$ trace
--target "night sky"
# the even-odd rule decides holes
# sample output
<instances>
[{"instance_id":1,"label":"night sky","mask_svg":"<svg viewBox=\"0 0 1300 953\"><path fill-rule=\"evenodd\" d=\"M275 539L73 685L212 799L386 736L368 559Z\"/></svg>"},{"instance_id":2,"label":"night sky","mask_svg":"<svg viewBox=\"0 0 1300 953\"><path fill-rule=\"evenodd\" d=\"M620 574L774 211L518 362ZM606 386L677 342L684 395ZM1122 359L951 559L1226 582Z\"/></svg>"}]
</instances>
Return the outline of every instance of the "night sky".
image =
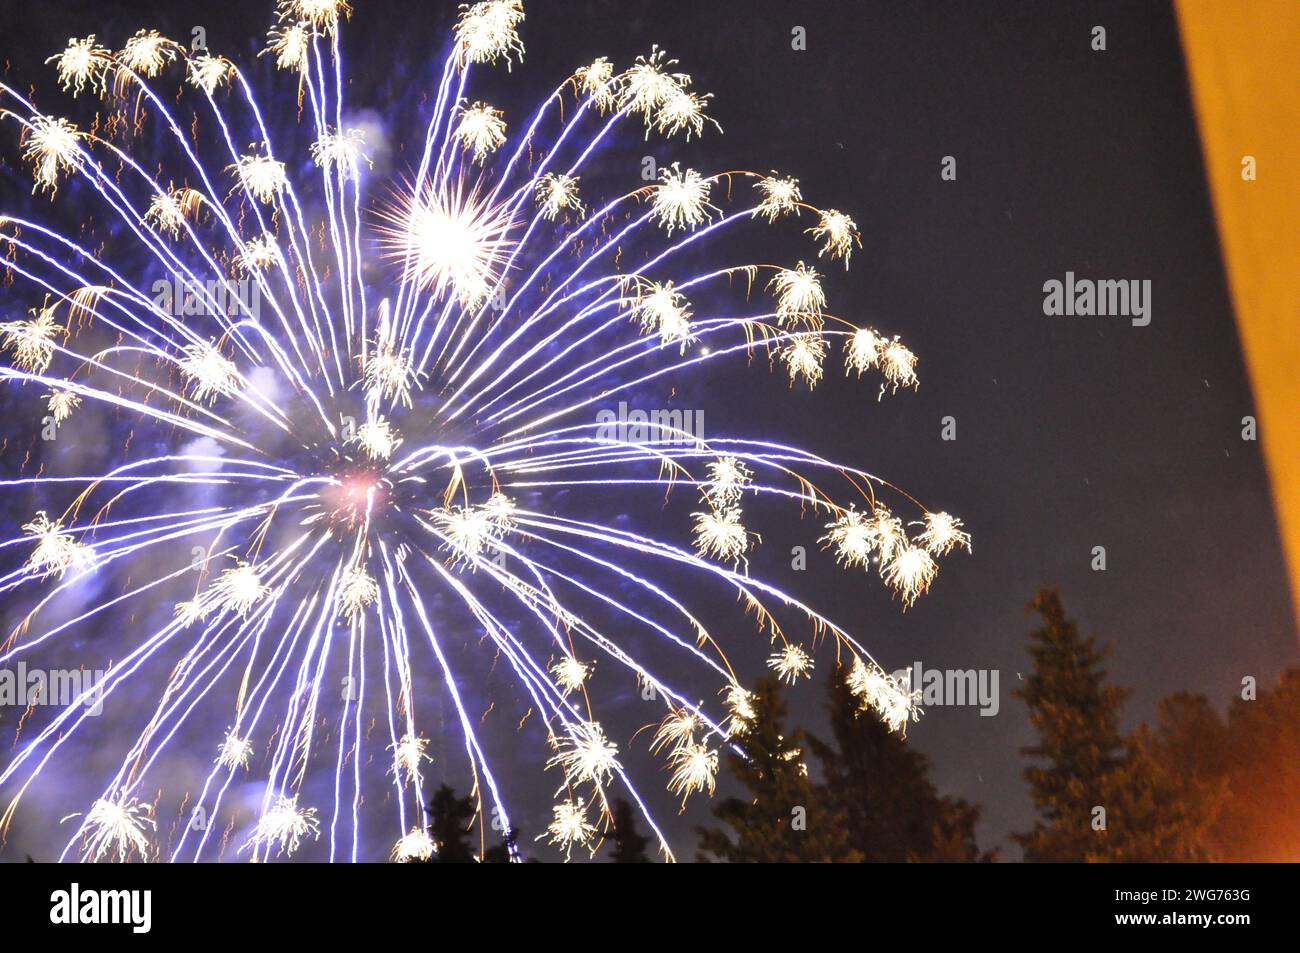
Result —
<instances>
[{"instance_id":1,"label":"night sky","mask_svg":"<svg viewBox=\"0 0 1300 953\"><path fill-rule=\"evenodd\" d=\"M900 334L920 358L921 389L876 401L875 385L846 381L835 363L817 391L788 390L781 378L690 393L712 433L735 432L788 442L870 470L967 522L974 553L947 557L932 592L905 612L874 579L840 573L816 546L820 520L763 526L764 556L754 566L852 630L888 668L998 669L1001 712L981 718L976 708L931 708L907 738L930 757L939 790L983 805L980 845L1019 858L1007 835L1033 823L1018 750L1032 740L1023 704L1009 695L1026 666L1027 603L1041 585L1059 585L1069 614L1115 647L1109 672L1132 691L1125 727L1153 716L1158 699L1179 689L1207 694L1222 710L1247 674L1266 685L1300 656L1260 444L1241 440L1241 418L1254 412L1222 268L1173 11L1164 3L637 2L638 0L527 3L526 60L492 84L541 98L577 65L604 54L622 66L657 42L714 98L710 112L725 131L699 142L624 141L604 161L627 163L630 182L642 155L717 168L773 169L797 176L811 201L852 213L863 235L851 269L823 266L833 311ZM244 63L271 19L269 2L175 3L21 3L0 1L0 53L20 89L37 80L44 102L59 101L52 68L36 65L72 37L95 31L112 46L143 25L183 38L195 22L207 26L209 47ZM354 103L385 111L387 97L414 94L438 65L455 4L359 0L345 34ZM1093 279L1146 279L1152 286L1152 323L1135 328L1123 317L1047 317L1042 284L1069 272ZM796 721L821 731L824 667L787 697ZM680 857L691 857L691 827L709 821L707 803L697 798L683 816L663 813ZM744 679L762 675L766 647L756 640L753 654L732 653ZM808 571L793 573L784 554L798 544L810 549ZM0 180L6 206L31 186L10 174ZM544 797L523 818L533 834L546 822ZM1107 51L1089 49L1094 25L1107 28ZM6 538L26 503L4 506ZM807 51L790 49L794 26L807 28ZM939 177L944 156L956 157L957 181ZM1090 569L1095 546L1106 547L1106 571ZM945 416L956 418L956 441L940 439ZM16 309L11 289L0 298L6 314ZM497 770L509 782L513 772L497 753ZM0 414L19 413L0 396Z\"/></svg>"}]
</instances>

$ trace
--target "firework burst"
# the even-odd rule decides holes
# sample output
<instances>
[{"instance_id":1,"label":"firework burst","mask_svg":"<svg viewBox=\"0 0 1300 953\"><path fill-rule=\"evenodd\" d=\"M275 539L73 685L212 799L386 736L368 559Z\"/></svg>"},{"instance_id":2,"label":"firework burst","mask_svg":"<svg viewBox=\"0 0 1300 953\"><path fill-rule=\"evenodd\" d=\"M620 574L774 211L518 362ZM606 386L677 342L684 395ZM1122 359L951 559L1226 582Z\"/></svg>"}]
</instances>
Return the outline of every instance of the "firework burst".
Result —
<instances>
[{"instance_id":1,"label":"firework burst","mask_svg":"<svg viewBox=\"0 0 1300 953\"><path fill-rule=\"evenodd\" d=\"M114 854L117 862L124 862L134 853L147 860L150 850L148 831L156 827L152 807L132 797L115 800L103 798L96 801L84 821L89 829L86 844L87 855L93 860L102 860Z\"/></svg>"},{"instance_id":2,"label":"firework burst","mask_svg":"<svg viewBox=\"0 0 1300 953\"><path fill-rule=\"evenodd\" d=\"M827 642L852 664L851 685L863 704L899 732L918 714L911 689L885 674L851 633L773 582L749 574L760 523L777 507L815 518L849 585L868 585L867 568L907 607L934 582L938 558L971 545L960 519L927 508L873 474L764 436L703 435L672 424L612 437L599 414L613 402L705 387L715 367L749 368L772 384L814 388L840 353L846 374L878 378L878 398L918 385L916 355L896 338L836 316L812 256L848 264L862 237L849 214L808 204L798 180L778 173L662 166L651 183L593 160L615 136L716 136L712 100L658 47L621 69L604 56L557 80L554 92L500 109L475 97L477 79L523 60L526 16L519 0L463 4L415 127L386 114L383 141L403 140L410 167L380 181L347 91L343 35L354 8L341 0L282 0L264 51L284 89L255 93L244 65L140 29L113 51L89 35L50 57L55 79L88 112L76 122L43 114L21 90L0 83L0 128L13 136L34 181L32 205L75 197L82 227L69 236L13 209L0 216L0 245L10 295L25 295L0 326L0 379L37 414L95 422L112 450L89 472L58 473L62 458L35 450L3 484L32 494L33 506L6 542L24 561L0 579L6 602L31 601L0 649L0 665L97 631L111 644L102 705L133 697L109 738L121 766L80 803L63 858L205 860L225 854L219 825L155 824L157 811L199 810L240 833L237 852L258 861L314 851L356 861L375 843L395 861L427 861L440 849L423 823L426 746L450 712L481 830L509 830L508 791L493 772L491 723L549 747L557 802L544 838L564 852L596 847L611 825L610 789L622 791L673 855L626 764L640 732L621 728L611 700L631 684L661 705L648 746L663 762L671 795L713 794L720 749L740 750L756 711L723 646L767 662L787 682L810 677L813 649ZM4 828L37 775L85 772L70 740L93 737L97 724L76 704L24 728L0 767ZM757 625L752 637L716 636L690 606L740 601ZM194 790L165 791L161 766L191 745L211 767ZM746 228L777 235L773 264L732 261L730 236ZM232 803L234 776L261 787L256 810ZM693 702L678 679L705 679L711 703ZM182 291L169 306L147 291L159 280ZM263 110L256 96L278 96L300 108ZM300 129L268 123L292 113Z\"/></svg>"}]
</instances>

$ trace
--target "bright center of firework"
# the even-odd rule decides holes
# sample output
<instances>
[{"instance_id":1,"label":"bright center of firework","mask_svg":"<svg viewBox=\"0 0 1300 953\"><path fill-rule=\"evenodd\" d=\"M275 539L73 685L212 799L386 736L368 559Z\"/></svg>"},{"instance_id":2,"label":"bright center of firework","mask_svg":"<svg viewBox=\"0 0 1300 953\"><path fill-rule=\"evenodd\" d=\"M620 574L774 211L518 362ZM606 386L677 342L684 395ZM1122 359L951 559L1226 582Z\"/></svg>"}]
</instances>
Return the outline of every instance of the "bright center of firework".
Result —
<instances>
[{"instance_id":1,"label":"bright center of firework","mask_svg":"<svg viewBox=\"0 0 1300 953\"><path fill-rule=\"evenodd\" d=\"M387 483L378 472L359 468L349 468L342 471L337 481L326 486L321 492L320 496L327 512L333 518L351 523L378 514L387 502Z\"/></svg>"},{"instance_id":2,"label":"bright center of firework","mask_svg":"<svg viewBox=\"0 0 1300 953\"><path fill-rule=\"evenodd\" d=\"M439 295L449 291L466 307L479 304L491 291L505 265L513 241L506 237L514 224L509 206L492 205L474 190L458 185L444 189L435 188L430 182L420 194L402 197L397 207L382 214L392 224L381 229L381 237L390 256L402 261L406 277Z\"/></svg>"}]
</instances>

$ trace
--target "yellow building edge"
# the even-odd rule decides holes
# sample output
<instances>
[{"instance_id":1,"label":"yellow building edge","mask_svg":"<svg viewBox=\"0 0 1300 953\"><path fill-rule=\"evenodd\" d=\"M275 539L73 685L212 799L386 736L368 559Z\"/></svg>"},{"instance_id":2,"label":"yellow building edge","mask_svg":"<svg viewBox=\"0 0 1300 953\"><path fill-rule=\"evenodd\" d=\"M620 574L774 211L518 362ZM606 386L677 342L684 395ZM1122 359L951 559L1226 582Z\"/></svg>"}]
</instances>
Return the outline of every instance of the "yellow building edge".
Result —
<instances>
[{"instance_id":1,"label":"yellow building edge","mask_svg":"<svg viewBox=\"0 0 1300 953\"><path fill-rule=\"evenodd\" d=\"M1256 407L1260 436L1270 476L1277 515L1288 564L1293 606L1300 626L1300 3L1295 0L1176 0L1178 19L1224 261ZM1255 180L1249 180L1249 158L1253 158Z\"/></svg>"}]
</instances>

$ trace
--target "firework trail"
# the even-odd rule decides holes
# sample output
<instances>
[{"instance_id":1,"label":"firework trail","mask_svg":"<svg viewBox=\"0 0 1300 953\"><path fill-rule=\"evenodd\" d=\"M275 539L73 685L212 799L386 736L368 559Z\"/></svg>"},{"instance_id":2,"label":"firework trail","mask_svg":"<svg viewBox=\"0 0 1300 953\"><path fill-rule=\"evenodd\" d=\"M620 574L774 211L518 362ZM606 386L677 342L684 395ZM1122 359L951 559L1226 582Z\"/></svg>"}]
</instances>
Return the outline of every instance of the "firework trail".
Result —
<instances>
[{"instance_id":1,"label":"firework trail","mask_svg":"<svg viewBox=\"0 0 1300 953\"><path fill-rule=\"evenodd\" d=\"M142 29L115 52L90 35L50 58L62 89L100 106L91 124L46 115L18 89L0 85L0 112L34 178L35 203L76 201L77 228L58 228L15 213L0 217L6 278L24 305L0 327L0 378L56 428L98 407L117 446L107 466L86 474L53 472L24 459L0 483L40 502L0 546L26 559L0 579L0 593L24 615L0 646L0 665L37 658L131 613L100 685L103 702L152 677L159 686L94 801L66 820L65 859L209 859L224 855L233 828L183 822L185 816L220 817L232 790L257 780L260 806L230 854L265 861L322 839L331 859L357 859L362 831L390 830L394 860L425 860L438 850L423 820L433 706L423 681L430 678L463 746L481 829L510 827L507 796L485 754L470 696L489 692L460 670L451 646L466 643L512 679L520 735L544 737L557 801L546 837L566 853L599 844L615 789L641 809L667 857L673 856L624 763L635 739L608 732L596 712L600 683L637 687L661 706L650 743L674 797L713 792L720 748L742 744L750 703L723 650L753 643L783 680L808 678L818 651L847 661L861 702L899 732L918 714L911 686L885 673L851 634L747 568L759 539L745 515L777 504L813 514L851 585L872 572L908 606L933 582L937 558L970 543L959 522L856 467L758 437L703 437L665 417L643 432L613 431L596 411L658 386L705 388L711 371L729 358L777 373L777 387L814 387L836 357L880 397L917 385L916 356L895 336L853 325L829 312L818 269L848 264L859 238L850 216L806 203L796 179L773 173L662 167L654 181L604 190L596 156L618 137L703 137L720 131L690 79L657 47L620 71L603 57L567 76L530 115L514 116L472 95L474 75L522 62L525 12L517 0L462 5L409 175L372 201L368 136L346 123L341 35L353 11L343 0L281 1L265 52L297 106L297 125L276 135L241 66ZM0 771L5 827L37 778L87 770L65 748L94 727L85 704L69 704L42 724L23 726ZM687 577L732 599L756 632L717 638L675 592ZM784 228L806 249L788 264L725 261L730 234ZM169 835L158 810L167 759L195 753L208 765ZM673 685L683 673L708 676L718 694L701 703ZM150 293L158 280L185 293L167 302Z\"/></svg>"}]
</instances>

